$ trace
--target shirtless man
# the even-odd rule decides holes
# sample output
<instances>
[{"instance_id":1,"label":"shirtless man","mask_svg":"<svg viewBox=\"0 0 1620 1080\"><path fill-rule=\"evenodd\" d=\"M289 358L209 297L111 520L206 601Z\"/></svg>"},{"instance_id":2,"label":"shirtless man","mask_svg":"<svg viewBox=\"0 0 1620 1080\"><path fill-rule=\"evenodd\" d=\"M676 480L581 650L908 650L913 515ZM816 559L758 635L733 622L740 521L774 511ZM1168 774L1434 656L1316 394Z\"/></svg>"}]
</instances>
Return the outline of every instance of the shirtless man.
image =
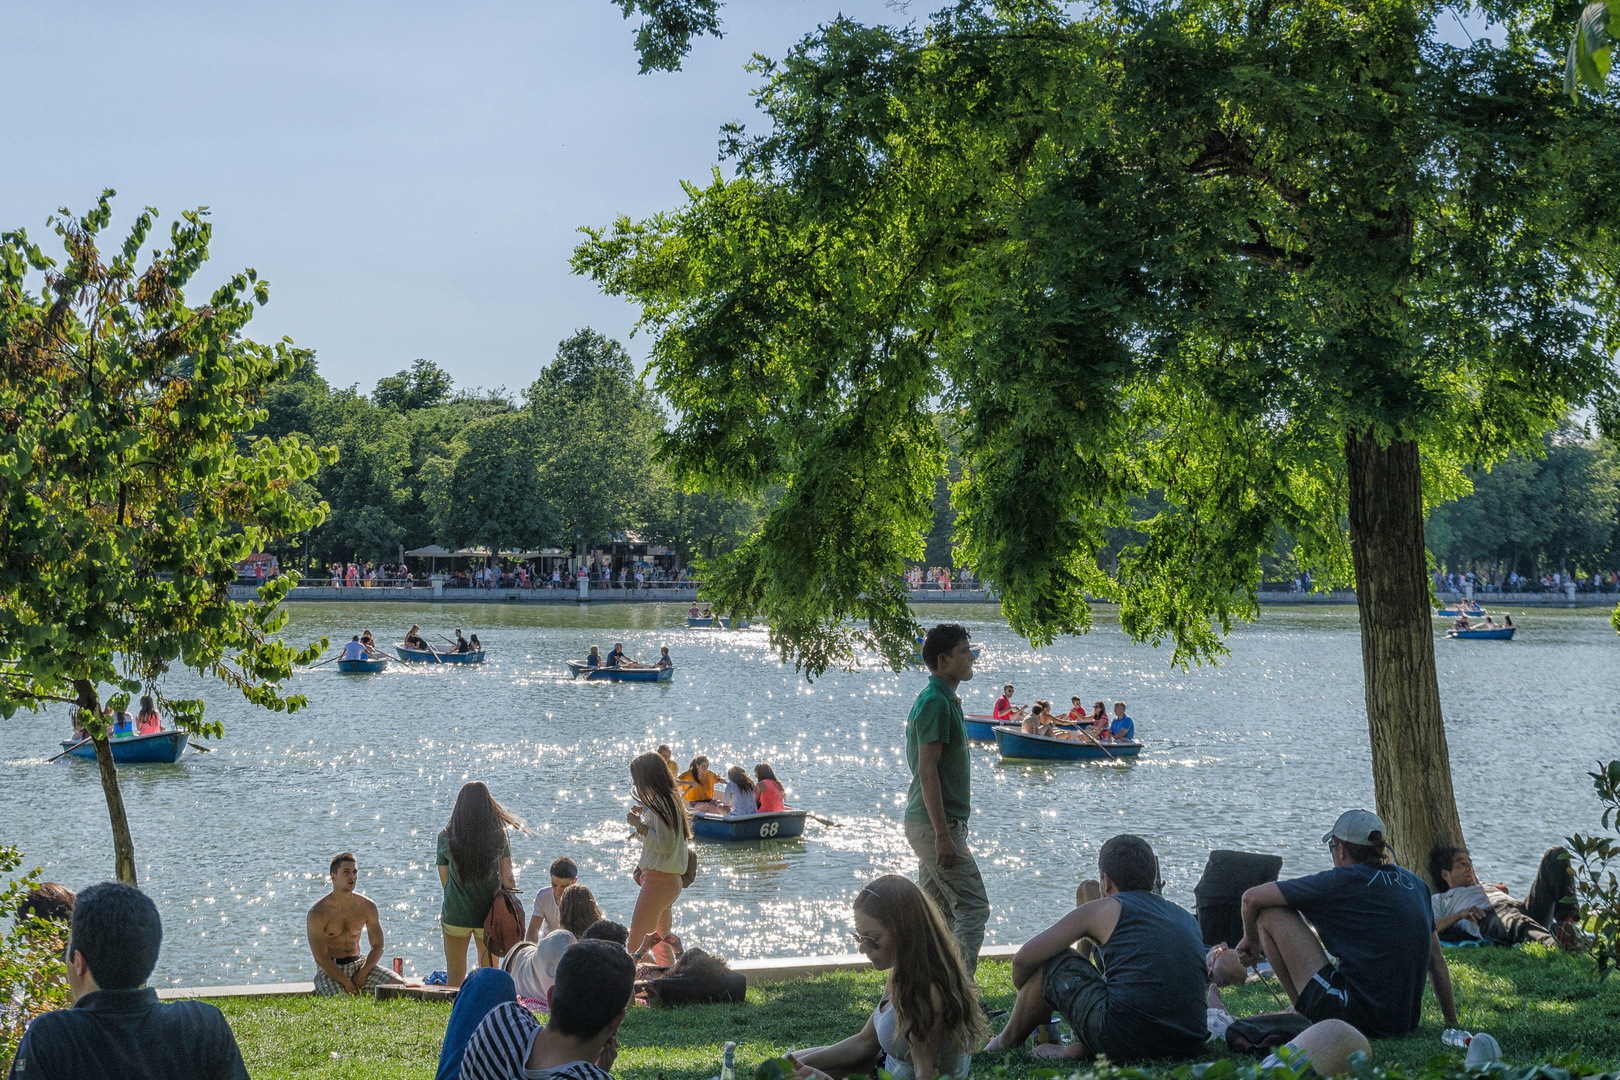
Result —
<instances>
[{"instance_id":1,"label":"shirtless man","mask_svg":"<svg viewBox=\"0 0 1620 1080\"><path fill-rule=\"evenodd\" d=\"M313 956L319 968L314 980L314 993L319 996L331 996L343 993L356 995L380 985L405 981L391 971L377 966L385 947L377 906L363 895L355 892L357 865L353 854L345 852L334 857L329 868L333 890L314 904L307 914L307 936ZM372 947L363 960L358 954L361 929L365 929Z\"/></svg>"}]
</instances>

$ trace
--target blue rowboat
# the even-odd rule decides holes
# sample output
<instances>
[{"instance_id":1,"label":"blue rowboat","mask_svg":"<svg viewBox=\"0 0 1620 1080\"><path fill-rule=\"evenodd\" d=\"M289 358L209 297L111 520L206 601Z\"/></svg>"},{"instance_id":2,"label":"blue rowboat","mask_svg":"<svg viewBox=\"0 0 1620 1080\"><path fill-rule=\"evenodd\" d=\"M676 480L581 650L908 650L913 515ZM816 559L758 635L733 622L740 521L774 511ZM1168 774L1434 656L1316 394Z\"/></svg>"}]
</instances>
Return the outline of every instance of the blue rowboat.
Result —
<instances>
[{"instance_id":1,"label":"blue rowboat","mask_svg":"<svg viewBox=\"0 0 1620 1080\"><path fill-rule=\"evenodd\" d=\"M965 724L967 737L970 741L995 742L994 727L1003 721L998 721L994 716L983 714L965 714Z\"/></svg>"},{"instance_id":2,"label":"blue rowboat","mask_svg":"<svg viewBox=\"0 0 1620 1080\"><path fill-rule=\"evenodd\" d=\"M159 763L172 764L179 761L188 744L189 734L181 730L170 730L152 734L131 736L110 739L109 744L114 762L118 765L145 763ZM68 740L60 743L69 756L84 759L94 760L96 756L95 746L90 741L75 747L76 740Z\"/></svg>"},{"instance_id":3,"label":"blue rowboat","mask_svg":"<svg viewBox=\"0 0 1620 1080\"><path fill-rule=\"evenodd\" d=\"M414 649L399 643L394 646L395 651L401 661L419 663L442 663L475 664L484 662L485 652L481 650L465 652Z\"/></svg>"},{"instance_id":4,"label":"blue rowboat","mask_svg":"<svg viewBox=\"0 0 1620 1080\"><path fill-rule=\"evenodd\" d=\"M733 842L799 838L803 833L807 810L790 810L729 817L710 813L695 813L691 817L693 836L698 839L725 842Z\"/></svg>"},{"instance_id":5,"label":"blue rowboat","mask_svg":"<svg viewBox=\"0 0 1620 1080\"><path fill-rule=\"evenodd\" d=\"M349 673L380 672L385 670L389 660L385 657L374 659L348 660L337 660L337 667L340 672Z\"/></svg>"},{"instance_id":6,"label":"blue rowboat","mask_svg":"<svg viewBox=\"0 0 1620 1080\"><path fill-rule=\"evenodd\" d=\"M993 728L1001 759L1061 761L1088 761L1135 758L1143 748L1142 742L1108 742L1099 744L1084 740L1063 739L1047 736L1025 734L1017 727L1003 725Z\"/></svg>"},{"instance_id":7,"label":"blue rowboat","mask_svg":"<svg viewBox=\"0 0 1620 1080\"><path fill-rule=\"evenodd\" d=\"M1480 616L1485 614L1485 609L1475 603L1474 605L1455 608L1441 608L1436 610L1436 616L1454 618L1465 615L1470 616Z\"/></svg>"},{"instance_id":8,"label":"blue rowboat","mask_svg":"<svg viewBox=\"0 0 1620 1080\"><path fill-rule=\"evenodd\" d=\"M1446 636L1450 638L1480 640L1512 640L1516 628L1510 627L1500 627L1489 629L1455 630L1449 631Z\"/></svg>"},{"instance_id":9,"label":"blue rowboat","mask_svg":"<svg viewBox=\"0 0 1620 1080\"><path fill-rule=\"evenodd\" d=\"M714 626L716 620L712 617L708 618L693 617L689 616L686 621L688 628L710 628Z\"/></svg>"},{"instance_id":10,"label":"blue rowboat","mask_svg":"<svg viewBox=\"0 0 1620 1080\"><path fill-rule=\"evenodd\" d=\"M712 628L716 626L727 629L744 629L750 627L750 620L746 618L734 619L729 619L725 617L709 617L705 618L689 616L686 621L689 628Z\"/></svg>"},{"instance_id":11,"label":"blue rowboat","mask_svg":"<svg viewBox=\"0 0 1620 1080\"><path fill-rule=\"evenodd\" d=\"M585 674L589 681L628 682L671 682L674 669L673 665L666 667L590 667L585 662L569 660L566 664L574 676Z\"/></svg>"}]
</instances>

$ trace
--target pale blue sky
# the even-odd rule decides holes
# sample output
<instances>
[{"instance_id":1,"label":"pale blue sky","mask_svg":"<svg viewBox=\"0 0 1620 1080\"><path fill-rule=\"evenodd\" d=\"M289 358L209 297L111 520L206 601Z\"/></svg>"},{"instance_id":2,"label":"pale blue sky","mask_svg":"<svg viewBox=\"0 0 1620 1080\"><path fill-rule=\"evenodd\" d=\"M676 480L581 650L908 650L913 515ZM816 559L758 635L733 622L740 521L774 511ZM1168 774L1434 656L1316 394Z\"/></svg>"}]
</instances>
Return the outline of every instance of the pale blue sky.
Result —
<instances>
[{"instance_id":1,"label":"pale blue sky","mask_svg":"<svg viewBox=\"0 0 1620 1080\"><path fill-rule=\"evenodd\" d=\"M608 0L446 3L90 3L77 0L8 0L0 5L0 59L8 100L1 126L0 230L24 226L38 242L50 238L43 220L61 204L84 210L104 186L118 189L116 233L146 204L173 218L184 209L207 204L214 227L210 281L253 265L272 285L271 300L249 327L260 341L287 335L318 352L321 371L335 383L364 389L423 355L445 366L460 384L524 389L571 331L587 324L624 341L641 360L649 339L627 340L634 311L567 270L578 227L677 206L681 180L707 180L722 123L754 116L744 63L754 50L774 56L839 11L871 23L902 18L879 0L739 0L726 6L726 39L701 39L682 72L639 75L632 29Z\"/></svg>"},{"instance_id":2,"label":"pale blue sky","mask_svg":"<svg viewBox=\"0 0 1620 1080\"><path fill-rule=\"evenodd\" d=\"M705 181L717 158L718 129L729 120L758 124L748 92L758 81L742 68L753 51L779 58L802 35L841 11L866 23L910 18L881 0L732 0L725 7L726 39L700 39L682 72L639 75L632 27L607 0L436 3L388 2L159 3L9 0L0 5L0 58L8 99L1 125L0 229L23 226L43 242L45 217L61 205L84 210L104 186L118 189L116 233L146 204L172 218L184 209L207 204L216 231L208 283L250 265L272 283L272 300L249 327L260 341L286 336L318 352L321 371L335 383L365 389L422 355L446 367L460 384L522 390L550 359L559 340L586 324L620 339L644 360L648 338L628 339L634 311L567 270L578 227L672 208L681 202L680 180ZM920 16L941 4L922 1L909 9Z\"/></svg>"}]
</instances>

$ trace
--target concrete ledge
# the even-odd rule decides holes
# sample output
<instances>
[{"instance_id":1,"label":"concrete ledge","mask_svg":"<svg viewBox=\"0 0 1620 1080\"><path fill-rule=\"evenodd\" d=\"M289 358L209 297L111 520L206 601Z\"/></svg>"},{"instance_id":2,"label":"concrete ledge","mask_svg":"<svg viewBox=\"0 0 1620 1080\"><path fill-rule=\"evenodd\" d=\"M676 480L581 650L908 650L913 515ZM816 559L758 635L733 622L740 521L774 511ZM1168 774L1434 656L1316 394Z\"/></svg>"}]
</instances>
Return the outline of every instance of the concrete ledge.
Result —
<instances>
[{"instance_id":1,"label":"concrete ledge","mask_svg":"<svg viewBox=\"0 0 1620 1080\"><path fill-rule=\"evenodd\" d=\"M869 969L870 964L863 955L857 953L819 956L763 958L730 962L731 969L744 974L749 985L763 985L834 972ZM310 995L314 988L313 982L160 988L157 994L161 1000L236 998ZM990 945L980 948L981 960L1010 961L1020 945Z\"/></svg>"}]
</instances>

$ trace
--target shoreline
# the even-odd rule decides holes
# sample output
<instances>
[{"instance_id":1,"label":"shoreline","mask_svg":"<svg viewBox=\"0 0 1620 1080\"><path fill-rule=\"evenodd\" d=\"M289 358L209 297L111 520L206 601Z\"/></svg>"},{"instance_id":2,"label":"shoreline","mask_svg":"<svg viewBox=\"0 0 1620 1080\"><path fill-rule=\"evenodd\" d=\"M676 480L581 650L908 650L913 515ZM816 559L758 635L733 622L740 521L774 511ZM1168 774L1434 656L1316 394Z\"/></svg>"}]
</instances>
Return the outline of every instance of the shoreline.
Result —
<instances>
[{"instance_id":1,"label":"shoreline","mask_svg":"<svg viewBox=\"0 0 1620 1080\"><path fill-rule=\"evenodd\" d=\"M841 971L864 970L870 967L869 961L860 953L791 957L775 957L730 961L731 970L744 974L749 986L777 983ZM313 981L300 982L157 988L160 1001L238 998L306 996L313 994ZM979 953L981 961L1010 961L1021 945L983 945Z\"/></svg>"}]
</instances>

